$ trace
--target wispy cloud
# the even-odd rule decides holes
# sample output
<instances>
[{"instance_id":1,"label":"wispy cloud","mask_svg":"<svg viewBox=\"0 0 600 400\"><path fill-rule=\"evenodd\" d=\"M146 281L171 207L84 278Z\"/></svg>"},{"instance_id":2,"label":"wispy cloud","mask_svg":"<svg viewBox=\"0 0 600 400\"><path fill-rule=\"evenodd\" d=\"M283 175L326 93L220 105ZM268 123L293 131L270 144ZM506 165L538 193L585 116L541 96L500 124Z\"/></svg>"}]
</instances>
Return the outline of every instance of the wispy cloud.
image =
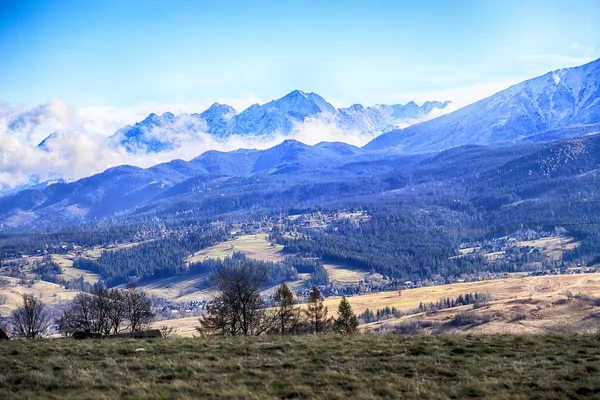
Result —
<instances>
[{"instance_id":1,"label":"wispy cloud","mask_svg":"<svg viewBox=\"0 0 600 400\"><path fill-rule=\"evenodd\" d=\"M424 102L432 99L451 100L457 105L461 107L470 104L494 94L524 80L525 79L516 78L511 80L484 83L439 90L399 93L392 96L402 103L411 99L417 102Z\"/></svg>"},{"instance_id":2,"label":"wispy cloud","mask_svg":"<svg viewBox=\"0 0 600 400\"><path fill-rule=\"evenodd\" d=\"M593 58L590 56L575 56L555 54L530 54L528 55L522 55L518 57L518 60L524 62L546 63L553 64L559 64L563 67L570 67L579 65L587 63L593 61Z\"/></svg>"},{"instance_id":3,"label":"wispy cloud","mask_svg":"<svg viewBox=\"0 0 600 400\"><path fill-rule=\"evenodd\" d=\"M207 109L213 103L209 101L191 101L183 103L166 103L146 102L124 107L108 106L100 106L82 107L77 110L78 114L81 118L87 132L94 135L105 136L111 135L120 128L126 125L131 125L146 118L151 113L162 114L166 112L171 112L177 115L182 114L186 114L199 113ZM238 111L242 110L255 103L262 103L262 100L254 94L249 92L241 92L239 96L233 97L218 98L216 102L229 105Z\"/></svg>"},{"instance_id":4,"label":"wispy cloud","mask_svg":"<svg viewBox=\"0 0 600 400\"><path fill-rule=\"evenodd\" d=\"M273 146L286 139L296 139L308 144L314 144L324 141L341 141L361 146L371 139L369 135L339 128L335 123L324 118L312 118L295 125L292 133L288 135L273 134L267 137L247 137L236 135L220 140L205 132L207 127L196 120L180 118L178 123L182 125L177 134L161 128L153 129L145 133L151 137L173 142L176 146L175 150L157 153L130 152L107 141L106 137L125 124L145 118L150 111L199 112L204 108L191 110L189 105L179 108L174 105L146 104L123 109L115 107L96 107L77 110L69 107L59 99L53 99L48 103L29 110L17 110L4 103L0 103L0 192L12 188L17 188L24 185L61 179L72 181L95 174L114 166L126 164L145 168L175 159L188 160L210 150L230 151L241 148L265 149ZM36 145L49 133L55 133L42 150ZM246 96L246 101L259 102L256 97ZM229 98L219 101L232 103ZM237 105L246 105L240 101Z\"/></svg>"}]
</instances>

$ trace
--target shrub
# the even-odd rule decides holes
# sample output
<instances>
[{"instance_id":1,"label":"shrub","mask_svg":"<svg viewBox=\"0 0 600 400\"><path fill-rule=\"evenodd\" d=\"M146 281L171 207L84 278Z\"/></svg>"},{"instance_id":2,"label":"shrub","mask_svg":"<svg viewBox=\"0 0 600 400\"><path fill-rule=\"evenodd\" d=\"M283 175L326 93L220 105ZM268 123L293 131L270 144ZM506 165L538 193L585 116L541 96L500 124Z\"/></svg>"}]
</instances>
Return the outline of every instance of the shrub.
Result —
<instances>
[{"instance_id":1,"label":"shrub","mask_svg":"<svg viewBox=\"0 0 600 400\"><path fill-rule=\"evenodd\" d=\"M527 314L523 313L517 313L513 319L512 318L511 322L517 322L523 320L525 320L527 318Z\"/></svg>"},{"instance_id":2,"label":"shrub","mask_svg":"<svg viewBox=\"0 0 600 400\"><path fill-rule=\"evenodd\" d=\"M461 326L470 325L477 323L478 321L476 314L472 312L461 312L456 314L452 322L455 325Z\"/></svg>"}]
</instances>

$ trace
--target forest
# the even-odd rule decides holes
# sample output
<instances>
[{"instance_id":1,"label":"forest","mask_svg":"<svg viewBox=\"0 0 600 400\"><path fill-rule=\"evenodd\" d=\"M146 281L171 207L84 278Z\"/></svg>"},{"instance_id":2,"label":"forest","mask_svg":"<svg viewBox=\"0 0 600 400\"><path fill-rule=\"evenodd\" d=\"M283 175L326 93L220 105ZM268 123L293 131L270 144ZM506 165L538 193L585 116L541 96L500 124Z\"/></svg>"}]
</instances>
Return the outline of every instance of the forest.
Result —
<instances>
[{"instance_id":1,"label":"forest","mask_svg":"<svg viewBox=\"0 0 600 400\"><path fill-rule=\"evenodd\" d=\"M220 190L216 197L210 192L191 192L197 181L207 186L213 178L192 178L155 200L118 219L101 219L71 228L48 229L43 232L13 232L0 234L0 257L7 258L40 252L55 254L77 247L137 242L142 243L127 249L106 251L96 260L81 258L75 261L75 267L98 272L110 286L143 279L159 278L187 272L186 257L199 250L228 239L231 224L267 223L272 228L270 239L284 246L290 262L298 273L310 273L312 282L321 285L328 283L325 271L319 263L304 265L306 260L346 264L359 270L377 272L388 278L401 280L440 279L484 272L514 272L526 270L534 256L515 258L514 262L489 262L480 257L456 257L461 243L497 238L520 230L549 231L560 227L582 245L564 253L561 263L586 266L597 263L600 249L598 179L595 172L600 162L598 158L600 138L595 137L540 145L496 147L468 146L452 149L434 155L414 157L394 157L384 160L348 163L329 174L315 174L310 165L296 165L295 174L274 173L260 176L220 178L215 185ZM372 216L369 220L358 223L342 220L333 222L321 230L310 229L290 222L279 224L284 216L315 212L330 213L361 210Z\"/></svg>"}]
</instances>

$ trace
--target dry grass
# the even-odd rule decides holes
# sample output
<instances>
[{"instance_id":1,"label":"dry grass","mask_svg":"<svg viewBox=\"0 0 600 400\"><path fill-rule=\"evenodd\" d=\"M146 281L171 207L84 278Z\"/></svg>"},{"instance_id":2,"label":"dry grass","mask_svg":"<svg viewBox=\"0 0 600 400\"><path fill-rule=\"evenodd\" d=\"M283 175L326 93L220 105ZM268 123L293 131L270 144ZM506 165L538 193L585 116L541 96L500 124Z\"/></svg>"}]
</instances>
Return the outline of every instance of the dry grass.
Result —
<instances>
[{"instance_id":1,"label":"dry grass","mask_svg":"<svg viewBox=\"0 0 600 400\"><path fill-rule=\"evenodd\" d=\"M576 241L573 237L548 237L535 240L517 242L517 246L522 247L531 247L536 248L546 254L549 259L554 261L562 259L563 251L572 250L580 246L581 242Z\"/></svg>"},{"instance_id":2,"label":"dry grass","mask_svg":"<svg viewBox=\"0 0 600 400\"><path fill-rule=\"evenodd\" d=\"M533 240L516 242L514 246L521 247L529 247L538 249L550 260L555 261L561 259L564 251L572 250L580 246L581 242L576 241L573 237L553 236ZM456 258L465 256L481 250L481 247L468 247L470 248L459 249L459 256L449 257L452 258ZM501 251L497 252L484 254L488 261L493 261L504 256L506 251Z\"/></svg>"},{"instance_id":3,"label":"dry grass","mask_svg":"<svg viewBox=\"0 0 600 400\"><path fill-rule=\"evenodd\" d=\"M257 234L255 235L244 235L197 252L187 259L188 262L196 262L211 259L223 258L232 256L234 252L241 252L245 254L249 257L257 260L277 262L283 261L285 257L282 251L283 245L273 244L268 240L268 234Z\"/></svg>"},{"instance_id":4,"label":"dry grass","mask_svg":"<svg viewBox=\"0 0 600 400\"><path fill-rule=\"evenodd\" d=\"M53 283L42 281L36 281L31 287L24 285L19 285L19 279L3 277L11 282L9 286L0 288L0 294L7 296L6 304L0 305L0 316L7 316L22 303L22 294L28 294L33 295L42 300L45 304L54 305L64 301L71 300L78 292L66 289L59 285Z\"/></svg>"},{"instance_id":5,"label":"dry grass","mask_svg":"<svg viewBox=\"0 0 600 400\"><path fill-rule=\"evenodd\" d=\"M369 276L369 272L360 271L343 267L343 266L335 264L325 264L323 265L327 272L331 283L346 284L358 284L362 279L362 281Z\"/></svg>"},{"instance_id":6,"label":"dry grass","mask_svg":"<svg viewBox=\"0 0 600 400\"><path fill-rule=\"evenodd\" d=\"M61 266L62 270L62 277L67 280L74 279L79 279L81 276L87 282L91 284L97 283L101 278L101 276L92 272L75 268L73 266L74 255L70 255L52 255L53 260Z\"/></svg>"},{"instance_id":7,"label":"dry grass","mask_svg":"<svg viewBox=\"0 0 600 400\"><path fill-rule=\"evenodd\" d=\"M158 329L164 325L176 328L178 336L184 338L189 338L193 337L198 336L196 328L199 324L199 316L194 316L192 317L187 317L168 320L159 321L152 323L152 328Z\"/></svg>"},{"instance_id":8,"label":"dry grass","mask_svg":"<svg viewBox=\"0 0 600 400\"><path fill-rule=\"evenodd\" d=\"M564 298L561 294L566 290L570 290L574 293L583 293L600 297L600 274L581 274L579 275L568 275L533 277L511 278L488 281L426 287L414 289L403 290L400 297L396 291L353 296L348 298L356 315L364 312L367 308L374 310L379 308L394 307L401 311L415 310L421 302L425 303L434 302L447 297L454 299L462 294L479 292L490 294L499 309L504 308L503 304L516 299L525 300L529 299L549 301ZM190 336L194 331L193 327L197 325L197 317L174 319L163 322L168 325L180 328L182 336ZM331 297L324 300L331 317L336 314L340 299L339 297Z\"/></svg>"},{"instance_id":9,"label":"dry grass","mask_svg":"<svg viewBox=\"0 0 600 400\"><path fill-rule=\"evenodd\" d=\"M181 301L202 300L210 299L210 294L205 290L199 289L208 276L208 274L188 274L186 275L180 275L168 278L164 278L157 280L142 282L138 283L138 287L149 294L169 300ZM124 289L125 284L118 287Z\"/></svg>"},{"instance_id":10,"label":"dry grass","mask_svg":"<svg viewBox=\"0 0 600 400\"><path fill-rule=\"evenodd\" d=\"M67 340L13 341L0 344L0 399L109 399L122 398L139 399L192 398L247 399L298 398L343 399L403 398L410 399L486 398L491 399L518 399L597 398L600 394L600 337L588 335L511 336L507 335L441 336L364 335L344 337L311 335L302 337L218 338L158 340L128 340L76 341Z\"/></svg>"},{"instance_id":11,"label":"dry grass","mask_svg":"<svg viewBox=\"0 0 600 400\"><path fill-rule=\"evenodd\" d=\"M582 294L600 297L600 274L582 274L580 275L571 275L509 279L500 281L500 285L480 286L491 290L476 290L481 293L491 293L493 300L487 306L473 310L472 305L447 309L426 315L407 316L396 319L367 324L363 328L377 328L385 325L391 326L415 319L434 325L426 331L436 333L511 334L537 334L566 332L589 333L600 332L600 308L589 302L574 299L568 300L565 294L568 290L573 294ZM487 322L457 327L451 323L456 315L465 312L473 313L477 318ZM452 298L456 296L442 296Z\"/></svg>"},{"instance_id":12,"label":"dry grass","mask_svg":"<svg viewBox=\"0 0 600 400\"><path fill-rule=\"evenodd\" d=\"M389 292L382 292L350 297L349 300L355 312L359 314L368 308L373 309L388 307L395 307L401 311L406 311L417 308L420 303L435 302L440 299L448 297L454 299L461 294L478 292L490 294L496 300L522 298L547 298L560 297L560 293L568 289L575 293L579 292L594 295L600 295L600 274L580 274L576 275L566 275L514 278L501 279L488 281L474 282L435 286L404 290L400 296L397 291ZM332 297L324 301L330 310L337 308L340 298Z\"/></svg>"}]
</instances>

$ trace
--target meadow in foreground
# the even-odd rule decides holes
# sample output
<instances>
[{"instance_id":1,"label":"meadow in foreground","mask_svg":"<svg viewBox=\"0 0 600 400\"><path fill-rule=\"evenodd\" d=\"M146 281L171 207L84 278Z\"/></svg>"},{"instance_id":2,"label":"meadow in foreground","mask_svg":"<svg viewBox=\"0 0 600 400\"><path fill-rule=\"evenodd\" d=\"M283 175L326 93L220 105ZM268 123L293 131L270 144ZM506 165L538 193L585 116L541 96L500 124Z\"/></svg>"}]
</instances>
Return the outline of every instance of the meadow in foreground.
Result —
<instances>
[{"instance_id":1,"label":"meadow in foreground","mask_svg":"<svg viewBox=\"0 0 600 400\"><path fill-rule=\"evenodd\" d=\"M463 398L472 397L516 399L600 398L600 335L561 335L511 336L507 335L425 336L384 335L312 336L295 337L211 337L159 340L40 340L30 341L16 340L0 344L0 399L27 399L54 398L58 399L169 398L408 398Z\"/></svg>"}]
</instances>

